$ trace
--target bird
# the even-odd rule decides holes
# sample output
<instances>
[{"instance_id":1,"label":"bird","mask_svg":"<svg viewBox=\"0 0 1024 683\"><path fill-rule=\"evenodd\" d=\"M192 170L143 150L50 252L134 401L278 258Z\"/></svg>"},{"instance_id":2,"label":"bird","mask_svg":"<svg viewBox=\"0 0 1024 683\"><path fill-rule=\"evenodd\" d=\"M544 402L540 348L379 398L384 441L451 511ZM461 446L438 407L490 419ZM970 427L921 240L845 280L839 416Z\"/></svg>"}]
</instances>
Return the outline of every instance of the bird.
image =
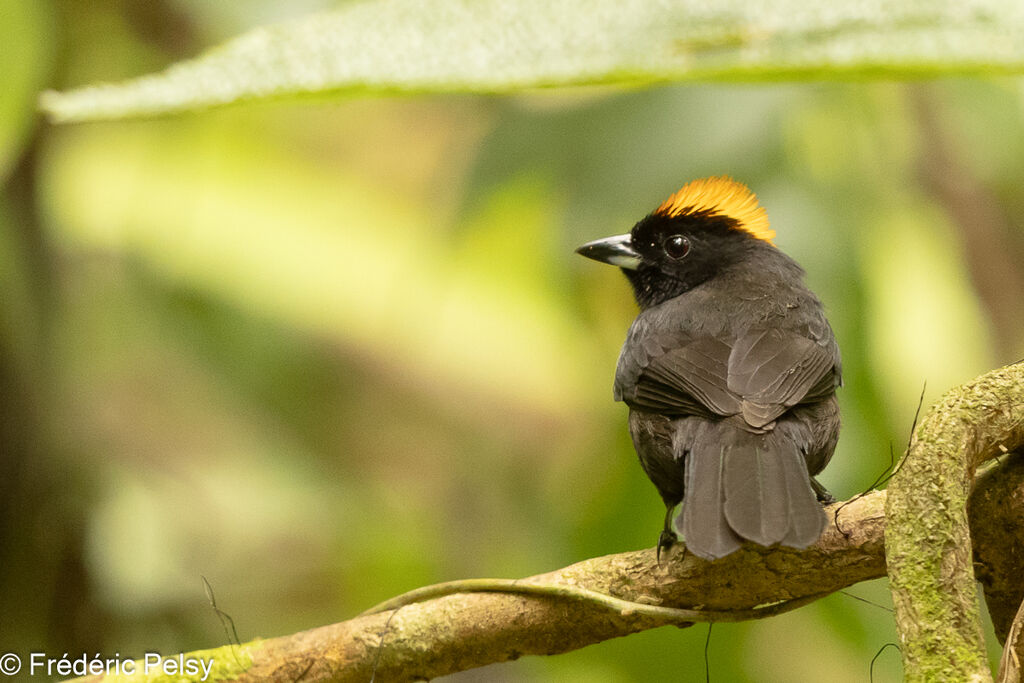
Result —
<instances>
[{"instance_id":1,"label":"bird","mask_svg":"<svg viewBox=\"0 0 1024 683\"><path fill-rule=\"evenodd\" d=\"M840 418L836 389L842 385L840 350L819 298L805 286L803 268L775 246L766 211L749 188L725 175L690 181L632 227L629 233L588 242L576 250L582 256L619 267L627 278L640 310L628 332L616 366L613 395L629 408L628 426L641 465L667 507L657 547L657 560L682 537L687 550L708 561L727 556L746 543L803 549L818 541L828 522L823 507L835 499L815 478L831 460L839 436Z\"/></svg>"}]
</instances>

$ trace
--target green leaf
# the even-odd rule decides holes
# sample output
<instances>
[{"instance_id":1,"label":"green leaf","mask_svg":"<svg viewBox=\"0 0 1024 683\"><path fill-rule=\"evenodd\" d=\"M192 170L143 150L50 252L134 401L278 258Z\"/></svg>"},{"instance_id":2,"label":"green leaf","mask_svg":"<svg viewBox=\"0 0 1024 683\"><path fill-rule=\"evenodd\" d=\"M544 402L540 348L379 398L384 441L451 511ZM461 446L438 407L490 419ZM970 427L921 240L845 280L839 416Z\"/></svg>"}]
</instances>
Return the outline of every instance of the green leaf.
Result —
<instances>
[{"instance_id":1,"label":"green leaf","mask_svg":"<svg viewBox=\"0 0 1024 683\"><path fill-rule=\"evenodd\" d=\"M653 2L649 0L452 0L383 0L353 3L336 10L252 31L194 60L182 62L161 73L123 82L43 95L41 105L56 122L157 115L257 99L335 92L510 92L528 88L590 84L646 84L668 80L725 79L765 80L832 77L898 77L960 73L1024 72L1024 9L1004 0L887 2L882 0L834 3L808 3L804 0L776 0L760 4L739 0Z\"/></svg>"}]
</instances>

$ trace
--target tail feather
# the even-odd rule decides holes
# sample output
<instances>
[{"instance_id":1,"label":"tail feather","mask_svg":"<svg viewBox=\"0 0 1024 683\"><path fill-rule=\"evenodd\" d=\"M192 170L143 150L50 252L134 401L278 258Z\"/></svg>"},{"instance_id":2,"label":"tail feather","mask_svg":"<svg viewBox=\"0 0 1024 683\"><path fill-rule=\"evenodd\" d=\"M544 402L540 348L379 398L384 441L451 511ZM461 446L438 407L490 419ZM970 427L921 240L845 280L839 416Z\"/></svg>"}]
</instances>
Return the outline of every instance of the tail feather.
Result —
<instances>
[{"instance_id":1,"label":"tail feather","mask_svg":"<svg viewBox=\"0 0 1024 683\"><path fill-rule=\"evenodd\" d=\"M692 433L688 444L675 443L677 450L685 445L685 493L681 511L676 521L689 551L706 559L715 559L734 552L745 539L767 547L777 543L796 548L806 548L818 539L828 521L811 487L805 461L795 441L776 431L757 435L720 422Z\"/></svg>"},{"instance_id":2,"label":"tail feather","mask_svg":"<svg viewBox=\"0 0 1024 683\"><path fill-rule=\"evenodd\" d=\"M787 499L789 509L790 529L781 542L785 546L802 549L810 546L820 538L828 522L825 512L812 487L805 462L798 452L796 457L784 457L781 461L786 471Z\"/></svg>"},{"instance_id":3,"label":"tail feather","mask_svg":"<svg viewBox=\"0 0 1024 683\"><path fill-rule=\"evenodd\" d=\"M722 448L725 453L723 484L725 499L724 514L731 528L741 537L764 546L769 546L782 541L790 527L786 475L773 435L755 435L731 429L729 434L724 435Z\"/></svg>"},{"instance_id":4,"label":"tail feather","mask_svg":"<svg viewBox=\"0 0 1024 683\"><path fill-rule=\"evenodd\" d=\"M711 560L728 555L740 547L742 540L728 525L724 512L724 489L722 485L722 476L724 449L709 440L701 439L686 458L685 495L676 523L684 538L688 550L702 558Z\"/></svg>"}]
</instances>

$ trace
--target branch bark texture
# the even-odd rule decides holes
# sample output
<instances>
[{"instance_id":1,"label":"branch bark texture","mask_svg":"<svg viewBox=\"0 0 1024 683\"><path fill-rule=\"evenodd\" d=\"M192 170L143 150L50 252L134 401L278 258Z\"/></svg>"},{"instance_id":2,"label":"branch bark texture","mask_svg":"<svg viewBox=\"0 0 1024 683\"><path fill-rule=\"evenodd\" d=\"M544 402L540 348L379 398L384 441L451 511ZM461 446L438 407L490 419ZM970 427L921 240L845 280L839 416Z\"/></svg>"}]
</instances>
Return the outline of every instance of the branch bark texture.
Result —
<instances>
[{"instance_id":1,"label":"branch bark texture","mask_svg":"<svg viewBox=\"0 0 1024 683\"><path fill-rule=\"evenodd\" d=\"M666 622L626 610L618 612L578 601L502 593L465 593L443 597L300 634L304 640L319 640L318 648L289 638L271 640L252 652L254 665L241 680L268 680L268 675L284 674L283 679L310 666L303 680L368 681L376 663L377 681L405 681L429 678L531 654L556 654L661 625ZM679 551L659 567L652 549L586 560L557 571L523 579L521 583L577 586L642 604L715 610L749 609L765 603L827 593L885 573L882 558L884 493L875 493L845 507L838 517L849 538L832 526L819 543L805 551L744 549L729 557L710 563Z\"/></svg>"},{"instance_id":2,"label":"branch bark texture","mask_svg":"<svg viewBox=\"0 0 1024 683\"><path fill-rule=\"evenodd\" d=\"M989 468L978 477L968 504L971 537L974 550L974 570L984 589L985 598L997 638L1002 642L1016 639L1010 637L1011 627L1019 617L1019 609L1024 599L1024 495L1024 453L1019 452L1006 458L997 466ZM1018 644L1024 647L1023 639L1017 637Z\"/></svg>"},{"instance_id":3,"label":"branch bark texture","mask_svg":"<svg viewBox=\"0 0 1024 683\"><path fill-rule=\"evenodd\" d=\"M555 654L671 623L634 609L613 610L581 600L510 593L471 592L447 595L287 636L184 655L214 658L218 680L257 681L350 681L359 683L422 680L531 654ZM748 610L767 603L823 595L884 574L884 492L873 492L842 507L837 520L817 544L804 550L746 547L727 557L710 563L678 549L659 566L651 549L593 558L552 572L522 579L521 584L565 586L583 588L645 605L721 611ZM832 516L841 504L830 507Z\"/></svg>"},{"instance_id":4,"label":"branch bark texture","mask_svg":"<svg viewBox=\"0 0 1024 683\"><path fill-rule=\"evenodd\" d=\"M213 659L215 680L260 681L406 681L426 679L531 654L557 654L616 637L680 621L636 605L734 613L781 601L811 599L886 573L886 552L908 680L992 680L982 648L965 507L977 465L1024 443L1024 364L997 370L949 393L929 414L916 431L904 463L887 492L874 492L828 508L833 521L817 544L803 550L747 546L725 558L708 563L678 547L661 566L651 549L590 559L552 572L522 579L517 584L589 590L633 604L611 608L580 596L523 594L512 592L459 592L376 611L343 622L287 636L187 654L183 657ZM977 536L997 552L1019 536L1007 539L1005 491L1018 491L1024 502L1024 466L1006 468L1009 488L976 498L971 520ZM984 560L979 554L991 585L1005 588L998 599L1008 605L996 626L1010 633L1010 668L1019 665L1022 615L1018 613L1020 564ZM1024 504L1016 514L1024 521Z\"/></svg>"},{"instance_id":5,"label":"branch bark texture","mask_svg":"<svg viewBox=\"0 0 1024 683\"><path fill-rule=\"evenodd\" d=\"M1024 363L993 371L951 391L932 408L916 430L903 463L888 487L886 557L907 681L959 680L964 681L991 681L991 674L985 654L975 583L966 505L978 465L1024 445Z\"/></svg>"}]
</instances>

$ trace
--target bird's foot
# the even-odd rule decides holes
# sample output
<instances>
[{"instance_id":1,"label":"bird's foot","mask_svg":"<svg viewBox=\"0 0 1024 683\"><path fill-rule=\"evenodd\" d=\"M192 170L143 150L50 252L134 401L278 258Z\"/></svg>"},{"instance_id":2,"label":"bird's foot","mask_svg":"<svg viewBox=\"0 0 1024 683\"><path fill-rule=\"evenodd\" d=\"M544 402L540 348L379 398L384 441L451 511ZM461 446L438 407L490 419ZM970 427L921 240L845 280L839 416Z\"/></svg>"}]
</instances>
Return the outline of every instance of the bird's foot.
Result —
<instances>
[{"instance_id":1,"label":"bird's foot","mask_svg":"<svg viewBox=\"0 0 1024 683\"><path fill-rule=\"evenodd\" d=\"M674 532L666 528L660 533L658 541L656 554L658 564L661 565L661 558L663 550L666 554L678 541L678 537Z\"/></svg>"},{"instance_id":2,"label":"bird's foot","mask_svg":"<svg viewBox=\"0 0 1024 683\"><path fill-rule=\"evenodd\" d=\"M819 503L826 505L836 502L836 498L821 484L811 476L810 482Z\"/></svg>"}]
</instances>

